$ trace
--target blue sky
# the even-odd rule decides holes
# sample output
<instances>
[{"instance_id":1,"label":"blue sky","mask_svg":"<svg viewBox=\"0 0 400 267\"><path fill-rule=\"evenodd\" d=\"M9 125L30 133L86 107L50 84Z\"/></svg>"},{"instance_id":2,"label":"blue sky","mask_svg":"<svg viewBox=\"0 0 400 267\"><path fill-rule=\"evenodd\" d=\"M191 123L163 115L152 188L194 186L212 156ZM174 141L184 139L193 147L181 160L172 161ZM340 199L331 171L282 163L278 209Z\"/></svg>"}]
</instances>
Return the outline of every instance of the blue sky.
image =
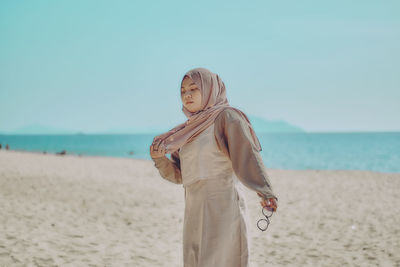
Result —
<instances>
[{"instance_id":1,"label":"blue sky","mask_svg":"<svg viewBox=\"0 0 400 267\"><path fill-rule=\"evenodd\" d=\"M139 129L171 127L187 119L182 113L179 91L180 81L186 71L195 67L205 67L219 74L226 84L229 103L248 114L271 120L284 120L309 132L376 131L400 131L400 1L343 1L212 1L3 1L0 6L0 133L33 124L89 132L99 132L111 129Z\"/></svg>"}]
</instances>

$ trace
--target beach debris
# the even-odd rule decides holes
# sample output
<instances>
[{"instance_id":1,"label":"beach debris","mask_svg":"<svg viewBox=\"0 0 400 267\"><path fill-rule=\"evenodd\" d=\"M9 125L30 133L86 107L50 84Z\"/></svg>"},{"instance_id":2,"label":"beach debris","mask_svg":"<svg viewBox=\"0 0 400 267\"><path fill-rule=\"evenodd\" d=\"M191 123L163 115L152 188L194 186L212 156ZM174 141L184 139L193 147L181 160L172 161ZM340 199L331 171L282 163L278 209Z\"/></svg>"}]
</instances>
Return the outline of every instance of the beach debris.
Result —
<instances>
[{"instance_id":1,"label":"beach debris","mask_svg":"<svg viewBox=\"0 0 400 267\"><path fill-rule=\"evenodd\" d=\"M66 153L66 150L63 150L60 152L55 153L58 155L66 155L67 151Z\"/></svg>"}]
</instances>

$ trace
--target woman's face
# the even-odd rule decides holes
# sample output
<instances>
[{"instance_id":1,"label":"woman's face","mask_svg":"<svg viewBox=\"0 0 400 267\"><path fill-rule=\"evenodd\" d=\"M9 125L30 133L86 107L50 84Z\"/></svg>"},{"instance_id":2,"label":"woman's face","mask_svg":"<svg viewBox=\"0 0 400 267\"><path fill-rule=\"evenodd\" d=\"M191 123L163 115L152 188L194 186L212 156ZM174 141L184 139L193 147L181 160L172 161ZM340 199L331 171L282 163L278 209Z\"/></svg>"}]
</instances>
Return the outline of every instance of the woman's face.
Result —
<instances>
[{"instance_id":1,"label":"woman's face","mask_svg":"<svg viewBox=\"0 0 400 267\"><path fill-rule=\"evenodd\" d=\"M200 89L196 86L192 79L186 76L185 77L182 82L181 87L181 96L182 102L185 108L191 112L194 113L200 110L201 108L201 104L202 98Z\"/></svg>"}]
</instances>

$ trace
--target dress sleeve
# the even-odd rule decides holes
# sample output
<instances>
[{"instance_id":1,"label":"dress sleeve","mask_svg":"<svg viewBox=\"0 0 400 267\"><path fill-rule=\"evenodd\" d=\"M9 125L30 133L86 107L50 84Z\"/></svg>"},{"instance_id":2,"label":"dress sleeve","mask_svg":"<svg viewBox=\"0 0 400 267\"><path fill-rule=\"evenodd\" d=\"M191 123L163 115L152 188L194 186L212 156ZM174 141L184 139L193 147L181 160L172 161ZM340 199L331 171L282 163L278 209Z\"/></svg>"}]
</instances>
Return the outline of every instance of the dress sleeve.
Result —
<instances>
[{"instance_id":1,"label":"dress sleeve","mask_svg":"<svg viewBox=\"0 0 400 267\"><path fill-rule=\"evenodd\" d=\"M166 157L166 156L158 158L151 158L154 162L154 166L158 169L161 176L163 178L167 180L176 184L182 184L182 179L180 167L180 162L179 153L180 152L176 151L171 154L171 160Z\"/></svg>"},{"instance_id":2,"label":"dress sleeve","mask_svg":"<svg viewBox=\"0 0 400 267\"><path fill-rule=\"evenodd\" d=\"M246 121L235 111L227 108L218 115L215 121L214 133L217 144L220 150L224 153L231 159L233 170L240 181L248 188L259 193L265 198L277 198L273 191L272 187L260 154L257 149Z\"/></svg>"}]
</instances>

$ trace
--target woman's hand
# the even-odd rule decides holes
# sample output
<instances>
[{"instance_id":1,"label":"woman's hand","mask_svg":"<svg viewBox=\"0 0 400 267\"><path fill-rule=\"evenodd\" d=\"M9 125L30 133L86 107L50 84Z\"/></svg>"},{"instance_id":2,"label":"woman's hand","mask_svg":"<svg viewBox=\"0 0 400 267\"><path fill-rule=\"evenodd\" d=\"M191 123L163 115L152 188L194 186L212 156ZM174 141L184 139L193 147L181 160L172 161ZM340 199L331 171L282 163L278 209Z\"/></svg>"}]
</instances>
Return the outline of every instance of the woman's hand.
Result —
<instances>
[{"instance_id":1,"label":"woman's hand","mask_svg":"<svg viewBox=\"0 0 400 267\"><path fill-rule=\"evenodd\" d=\"M262 197L260 203L262 207L266 207L267 209L268 210L274 212L277 210L277 203L275 198L266 198L261 194L257 192L258 196Z\"/></svg>"},{"instance_id":2,"label":"woman's hand","mask_svg":"<svg viewBox=\"0 0 400 267\"><path fill-rule=\"evenodd\" d=\"M164 156L165 154L165 149L159 146L159 150L155 150L153 144L150 147L150 154L152 158L160 158Z\"/></svg>"}]
</instances>

